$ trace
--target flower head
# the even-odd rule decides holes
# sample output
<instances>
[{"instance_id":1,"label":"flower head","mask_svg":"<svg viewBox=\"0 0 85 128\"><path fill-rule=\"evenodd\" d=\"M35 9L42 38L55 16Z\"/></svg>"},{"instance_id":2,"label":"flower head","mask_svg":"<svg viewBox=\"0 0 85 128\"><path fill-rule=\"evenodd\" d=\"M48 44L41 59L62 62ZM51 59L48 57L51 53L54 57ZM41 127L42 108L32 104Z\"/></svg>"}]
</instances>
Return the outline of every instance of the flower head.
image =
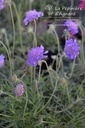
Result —
<instances>
[{"instance_id":1,"label":"flower head","mask_svg":"<svg viewBox=\"0 0 85 128\"><path fill-rule=\"evenodd\" d=\"M27 12L26 11L26 16L24 20L23 21L26 26L29 22L31 22L35 19L38 20L38 18L44 15L43 12L38 12L35 10L31 10Z\"/></svg>"},{"instance_id":2,"label":"flower head","mask_svg":"<svg viewBox=\"0 0 85 128\"><path fill-rule=\"evenodd\" d=\"M0 68L4 66L4 59L5 57L2 53L0 56Z\"/></svg>"},{"instance_id":3,"label":"flower head","mask_svg":"<svg viewBox=\"0 0 85 128\"><path fill-rule=\"evenodd\" d=\"M31 66L37 66L38 62L39 61L43 59L43 58L47 58L47 55L44 54L48 53L48 51L44 52L44 48L41 44L41 46L39 46L35 48L33 48L29 51L27 60L27 64Z\"/></svg>"},{"instance_id":4,"label":"flower head","mask_svg":"<svg viewBox=\"0 0 85 128\"><path fill-rule=\"evenodd\" d=\"M77 40L70 39L68 41L67 39L65 46L64 51L69 59L75 60L76 59L77 55L79 55L80 48L77 42L75 41Z\"/></svg>"},{"instance_id":5,"label":"flower head","mask_svg":"<svg viewBox=\"0 0 85 128\"><path fill-rule=\"evenodd\" d=\"M4 0L0 0L0 10L4 9L6 6Z\"/></svg>"},{"instance_id":6,"label":"flower head","mask_svg":"<svg viewBox=\"0 0 85 128\"><path fill-rule=\"evenodd\" d=\"M78 32L78 25L74 22L71 20L67 20L65 23L65 24L68 28L68 31L73 34L77 34Z\"/></svg>"},{"instance_id":7,"label":"flower head","mask_svg":"<svg viewBox=\"0 0 85 128\"><path fill-rule=\"evenodd\" d=\"M24 86L22 84L18 84L15 89L15 92L17 96L22 96L22 95L24 92Z\"/></svg>"},{"instance_id":8,"label":"flower head","mask_svg":"<svg viewBox=\"0 0 85 128\"><path fill-rule=\"evenodd\" d=\"M79 6L82 10L85 10L85 0L81 0L81 2Z\"/></svg>"}]
</instances>

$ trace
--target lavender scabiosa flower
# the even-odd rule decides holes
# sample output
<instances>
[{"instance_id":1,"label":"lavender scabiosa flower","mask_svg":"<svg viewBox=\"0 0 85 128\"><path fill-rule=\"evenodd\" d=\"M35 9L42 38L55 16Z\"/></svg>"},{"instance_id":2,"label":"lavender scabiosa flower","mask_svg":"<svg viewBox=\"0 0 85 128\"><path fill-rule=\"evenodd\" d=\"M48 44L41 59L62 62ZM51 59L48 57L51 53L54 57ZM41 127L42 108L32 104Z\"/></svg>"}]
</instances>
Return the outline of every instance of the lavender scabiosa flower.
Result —
<instances>
[{"instance_id":1,"label":"lavender scabiosa flower","mask_svg":"<svg viewBox=\"0 0 85 128\"><path fill-rule=\"evenodd\" d=\"M31 10L27 12L26 11L26 16L24 20L23 19L24 25L27 25L30 21L31 23L34 19L38 20L38 18L44 15L43 12L38 12L35 10Z\"/></svg>"},{"instance_id":2,"label":"lavender scabiosa flower","mask_svg":"<svg viewBox=\"0 0 85 128\"><path fill-rule=\"evenodd\" d=\"M80 48L77 42L75 41L77 40L70 39L68 41L67 39L65 46L64 51L69 59L74 60L76 59L77 55L79 55Z\"/></svg>"},{"instance_id":3,"label":"lavender scabiosa flower","mask_svg":"<svg viewBox=\"0 0 85 128\"><path fill-rule=\"evenodd\" d=\"M0 10L4 9L6 6L4 0L0 0Z\"/></svg>"},{"instance_id":4,"label":"lavender scabiosa flower","mask_svg":"<svg viewBox=\"0 0 85 128\"><path fill-rule=\"evenodd\" d=\"M65 23L65 24L67 27L69 32L73 34L77 34L79 32L77 23L76 23L71 20L67 20Z\"/></svg>"},{"instance_id":5,"label":"lavender scabiosa flower","mask_svg":"<svg viewBox=\"0 0 85 128\"><path fill-rule=\"evenodd\" d=\"M27 60L27 64L31 66L37 66L38 62L39 61L43 59L43 58L47 58L48 56L44 54L47 54L49 52L47 51L44 52L44 48L41 44L41 46L39 46L35 48L33 48L29 51Z\"/></svg>"},{"instance_id":6,"label":"lavender scabiosa flower","mask_svg":"<svg viewBox=\"0 0 85 128\"><path fill-rule=\"evenodd\" d=\"M17 96L22 96L22 95L24 92L24 86L22 84L18 84L15 89L15 92Z\"/></svg>"},{"instance_id":7,"label":"lavender scabiosa flower","mask_svg":"<svg viewBox=\"0 0 85 128\"><path fill-rule=\"evenodd\" d=\"M4 66L4 59L5 57L2 53L0 56L0 68Z\"/></svg>"}]
</instances>

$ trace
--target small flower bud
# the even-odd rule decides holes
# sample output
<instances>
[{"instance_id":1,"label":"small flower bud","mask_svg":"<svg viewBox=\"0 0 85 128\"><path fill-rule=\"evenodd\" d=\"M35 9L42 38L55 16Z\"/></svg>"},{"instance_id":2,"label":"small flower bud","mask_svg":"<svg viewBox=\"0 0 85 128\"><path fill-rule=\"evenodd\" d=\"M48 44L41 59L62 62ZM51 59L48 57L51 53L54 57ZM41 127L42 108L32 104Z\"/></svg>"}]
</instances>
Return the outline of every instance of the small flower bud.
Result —
<instances>
[{"instance_id":1,"label":"small flower bud","mask_svg":"<svg viewBox=\"0 0 85 128\"><path fill-rule=\"evenodd\" d=\"M16 74L14 74L11 79L13 82L17 82L17 78Z\"/></svg>"},{"instance_id":2,"label":"small flower bud","mask_svg":"<svg viewBox=\"0 0 85 128\"><path fill-rule=\"evenodd\" d=\"M22 95L24 92L24 86L22 84L18 84L15 89L15 92L17 96L22 96Z\"/></svg>"}]
</instances>

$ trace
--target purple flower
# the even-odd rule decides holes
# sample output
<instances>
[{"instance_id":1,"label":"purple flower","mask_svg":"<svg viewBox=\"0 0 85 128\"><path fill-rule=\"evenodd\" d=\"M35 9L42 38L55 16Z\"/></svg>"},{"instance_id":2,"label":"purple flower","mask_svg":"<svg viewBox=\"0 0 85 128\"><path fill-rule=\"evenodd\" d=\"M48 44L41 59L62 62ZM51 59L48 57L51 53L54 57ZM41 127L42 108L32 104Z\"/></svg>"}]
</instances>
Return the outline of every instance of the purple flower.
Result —
<instances>
[{"instance_id":1,"label":"purple flower","mask_svg":"<svg viewBox=\"0 0 85 128\"><path fill-rule=\"evenodd\" d=\"M22 95L24 92L24 86L22 84L18 84L15 89L15 92L17 96L22 96Z\"/></svg>"},{"instance_id":2,"label":"purple flower","mask_svg":"<svg viewBox=\"0 0 85 128\"><path fill-rule=\"evenodd\" d=\"M4 0L0 0L0 10L4 9L6 6Z\"/></svg>"},{"instance_id":3,"label":"purple flower","mask_svg":"<svg viewBox=\"0 0 85 128\"><path fill-rule=\"evenodd\" d=\"M85 10L85 0L81 0L81 2L79 6L82 10Z\"/></svg>"},{"instance_id":4,"label":"purple flower","mask_svg":"<svg viewBox=\"0 0 85 128\"><path fill-rule=\"evenodd\" d=\"M24 20L23 21L26 26L28 23L28 22L32 22L34 19L38 20L38 18L44 15L43 12L38 12L35 10L31 10L27 12L26 11L26 16Z\"/></svg>"},{"instance_id":5,"label":"purple flower","mask_svg":"<svg viewBox=\"0 0 85 128\"><path fill-rule=\"evenodd\" d=\"M65 24L68 28L68 31L73 34L77 34L79 30L78 29L78 25L74 22L71 20L67 20L65 23Z\"/></svg>"},{"instance_id":6,"label":"purple flower","mask_svg":"<svg viewBox=\"0 0 85 128\"><path fill-rule=\"evenodd\" d=\"M47 55L43 55L49 52L48 51L44 52L44 48L41 44L40 48L39 46L35 48L33 48L29 51L27 60L27 64L31 66L37 66L38 62L39 61L43 59L43 58L47 58Z\"/></svg>"},{"instance_id":7,"label":"purple flower","mask_svg":"<svg viewBox=\"0 0 85 128\"><path fill-rule=\"evenodd\" d=\"M75 41L77 40L70 39L68 41L67 39L65 46L64 51L69 59L75 60L76 59L77 55L79 55L80 48L77 42Z\"/></svg>"},{"instance_id":8,"label":"purple flower","mask_svg":"<svg viewBox=\"0 0 85 128\"><path fill-rule=\"evenodd\" d=\"M0 68L4 66L4 59L5 57L2 53L0 56Z\"/></svg>"}]
</instances>

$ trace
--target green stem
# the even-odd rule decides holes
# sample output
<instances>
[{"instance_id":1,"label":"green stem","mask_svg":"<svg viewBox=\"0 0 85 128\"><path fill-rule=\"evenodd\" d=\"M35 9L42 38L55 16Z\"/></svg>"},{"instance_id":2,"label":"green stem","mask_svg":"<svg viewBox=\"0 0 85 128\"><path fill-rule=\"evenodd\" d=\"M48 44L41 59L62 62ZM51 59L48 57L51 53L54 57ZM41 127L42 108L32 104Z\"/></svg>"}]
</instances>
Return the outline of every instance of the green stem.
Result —
<instances>
[{"instance_id":1,"label":"green stem","mask_svg":"<svg viewBox=\"0 0 85 128\"><path fill-rule=\"evenodd\" d=\"M54 32L55 34L58 47L58 53L60 53L60 44L58 36L56 30L54 28Z\"/></svg>"},{"instance_id":2,"label":"green stem","mask_svg":"<svg viewBox=\"0 0 85 128\"><path fill-rule=\"evenodd\" d=\"M85 79L84 79L81 84L77 90L75 94L75 97L78 93L79 95L79 91L83 88L82 87L85 82Z\"/></svg>"},{"instance_id":3,"label":"green stem","mask_svg":"<svg viewBox=\"0 0 85 128\"><path fill-rule=\"evenodd\" d=\"M34 25L35 29L34 34L34 46L37 47L37 43L36 34L36 20L34 18ZM34 78L35 80L36 71L36 67L34 67Z\"/></svg>"},{"instance_id":4,"label":"green stem","mask_svg":"<svg viewBox=\"0 0 85 128\"><path fill-rule=\"evenodd\" d=\"M22 83L25 87L26 100L25 106L24 106L23 119L24 121L24 117L27 106L28 98L27 87L23 81L19 79L17 80Z\"/></svg>"},{"instance_id":5,"label":"green stem","mask_svg":"<svg viewBox=\"0 0 85 128\"><path fill-rule=\"evenodd\" d=\"M71 79L74 69L75 65L75 61L74 59L71 71L70 77Z\"/></svg>"},{"instance_id":6,"label":"green stem","mask_svg":"<svg viewBox=\"0 0 85 128\"><path fill-rule=\"evenodd\" d=\"M15 101L20 101L20 100L16 98L18 97L15 97L12 95L6 92L3 92L3 94L5 94L11 98L17 100Z\"/></svg>"},{"instance_id":7,"label":"green stem","mask_svg":"<svg viewBox=\"0 0 85 128\"><path fill-rule=\"evenodd\" d=\"M10 85L9 80L10 79L6 79L8 78L3 74L0 72L0 74Z\"/></svg>"},{"instance_id":8,"label":"green stem","mask_svg":"<svg viewBox=\"0 0 85 128\"><path fill-rule=\"evenodd\" d=\"M12 62L11 59L11 52L8 40L6 30L5 33L4 32L6 42L8 49L9 57L11 62ZM11 69L13 72L13 63L9 64L11 65ZM13 73L12 71L11 73ZM12 77L12 74L11 75Z\"/></svg>"},{"instance_id":9,"label":"green stem","mask_svg":"<svg viewBox=\"0 0 85 128\"><path fill-rule=\"evenodd\" d=\"M36 67L34 67L34 79L35 81L36 71Z\"/></svg>"},{"instance_id":10,"label":"green stem","mask_svg":"<svg viewBox=\"0 0 85 128\"><path fill-rule=\"evenodd\" d=\"M13 117L8 115L2 114L0 112L0 116L8 118L12 118Z\"/></svg>"},{"instance_id":11,"label":"green stem","mask_svg":"<svg viewBox=\"0 0 85 128\"><path fill-rule=\"evenodd\" d=\"M34 35L35 47L37 47L37 43L36 32L36 20L34 18L34 28L35 26L34 30L35 28Z\"/></svg>"},{"instance_id":12,"label":"green stem","mask_svg":"<svg viewBox=\"0 0 85 128\"><path fill-rule=\"evenodd\" d=\"M45 60L41 60L41 64L43 61L46 65L48 73L49 72L49 68L46 61Z\"/></svg>"},{"instance_id":13,"label":"green stem","mask_svg":"<svg viewBox=\"0 0 85 128\"><path fill-rule=\"evenodd\" d=\"M84 50L84 36L83 32L84 28L82 25L78 24L78 26L81 32L82 37L81 44L81 55L82 63L85 63ZM82 28L83 28L83 29L82 30Z\"/></svg>"},{"instance_id":14,"label":"green stem","mask_svg":"<svg viewBox=\"0 0 85 128\"><path fill-rule=\"evenodd\" d=\"M70 99L69 90L67 83L66 82L66 86L65 84L67 95L68 99L68 103L70 103Z\"/></svg>"},{"instance_id":15,"label":"green stem","mask_svg":"<svg viewBox=\"0 0 85 128\"><path fill-rule=\"evenodd\" d=\"M10 57L11 57L11 52L8 40L6 30L5 33L4 32L6 42L8 49Z\"/></svg>"},{"instance_id":16,"label":"green stem","mask_svg":"<svg viewBox=\"0 0 85 128\"><path fill-rule=\"evenodd\" d=\"M1 40L0 43L2 44L6 51L8 56L10 68L10 74L12 77L12 68L11 64L12 66L10 56L7 48Z\"/></svg>"},{"instance_id":17,"label":"green stem","mask_svg":"<svg viewBox=\"0 0 85 128\"><path fill-rule=\"evenodd\" d=\"M14 22L12 9L11 5L9 6L10 8L11 20L12 20L13 32L14 36L13 41L13 55L14 55L15 43L15 27Z\"/></svg>"},{"instance_id":18,"label":"green stem","mask_svg":"<svg viewBox=\"0 0 85 128\"><path fill-rule=\"evenodd\" d=\"M9 5L11 17L13 29L13 58L14 56L15 44L15 27L14 22L12 9L11 5ZM14 63L14 62L13 61L13 63ZM14 69L14 66L13 67Z\"/></svg>"},{"instance_id":19,"label":"green stem","mask_svg":"<svg viewBox=\"0 0 85 128\"><path fill-rule=\"evenodd\" d=\"M33 67L31 67L31 84L32 86L32 82L33 72Z\"/></svg>"},{"instance_id":20,"label":"green stem","mask_svg":"<svg viewBox=\"0 0 85 128\"><path fill-rule=\"evenodd\" d=\"M41 112L48 104L52 98L55 92L56 88L57 82L56 83L54 89L50 97L47 102L41 109L41 110L38 111L37 114ZM52 83L53 85L53 81L51 81Z\"/></svg>"},{"instance_id":21,"label":"green stem","mask_svg":"<svg viewBox=\"0 0 85 128\"><path fill-rule=\"evenodd\" d=\"M42 63L40 61L39 70L38 83L40 80L40 76Z\"/></svg>"},{"instance_id":22,"label":"green stem","mask_svg":"<svg viewBox=\"0 0 85 128\"><path fill-rule=\"evenodd\" d=\"M60 58L58 66L56 69L56 71L57 73L59 69L62 61L63 55L61 55ZM57 62L56 61L56 63L57 63Z\"/></svg>"},{"instance_id":23,"label":"green stem","mask_svg":"<svg viewBox=\"0 0 85 128\"><path fill-rule=\"evenodd\" d=\"M75 61L74 59L72 66L70 76L67 78L70 79L71 78L74 70L75 65Z\"/></svg>"},{"instance_id":24,"label":"green stem","mask_svg":"<svg viewBox=\"0 0 85 128\"><path fill-rule=\"evenodd\" d=\"M17 18L18 22L19 31L20 35L20 39L21 47L23 50L22 39L21 28L20 15L19 15L15 4L12 0L12 3L14 7Z\"/></svg>"}]
</instances>

